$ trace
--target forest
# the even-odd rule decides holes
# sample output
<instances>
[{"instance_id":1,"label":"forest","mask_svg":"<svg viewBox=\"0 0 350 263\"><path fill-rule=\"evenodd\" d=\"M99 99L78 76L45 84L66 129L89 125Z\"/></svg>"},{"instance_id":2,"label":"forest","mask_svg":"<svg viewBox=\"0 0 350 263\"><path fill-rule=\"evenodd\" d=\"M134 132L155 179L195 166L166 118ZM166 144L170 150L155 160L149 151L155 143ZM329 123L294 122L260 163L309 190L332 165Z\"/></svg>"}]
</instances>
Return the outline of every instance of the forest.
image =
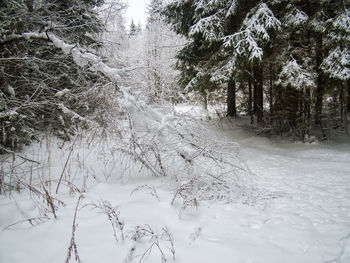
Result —
<instances>
[{"instance_id":1,"label":"forest","mask_svg":"<svg viewBox=\"0 0 350 263\"><path fill-rule=\"evenodd\" d=\"M127 21L125 16L130 0L0 0L0 262L118 262L122 263L145 262L220 262L224 263L253 262L306 262L350 262L350 161L350 0L149 0L146 9L147 19L145 24L135 20Z\"/></svg>"}]
</instances>

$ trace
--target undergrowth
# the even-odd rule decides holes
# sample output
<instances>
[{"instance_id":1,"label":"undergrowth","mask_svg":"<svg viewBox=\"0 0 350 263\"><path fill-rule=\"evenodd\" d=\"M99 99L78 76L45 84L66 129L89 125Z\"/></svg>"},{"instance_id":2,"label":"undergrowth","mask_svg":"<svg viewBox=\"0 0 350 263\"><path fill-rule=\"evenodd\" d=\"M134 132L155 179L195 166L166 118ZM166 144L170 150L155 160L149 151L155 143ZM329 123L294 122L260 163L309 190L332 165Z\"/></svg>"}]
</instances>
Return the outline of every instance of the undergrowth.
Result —
<instances>
[{"instance_id":1,"label":"undergrowth","mask_svg":"<svg viewBox=\"0 0 350 263\"><path fill-rule=\"evenodd\" d=\"M162 263L175 259L175 242L171 232L165 225L158 233L147 224L131 225L124 221L118 209L105 199L82 205L84 194L89 192L89 187L102 182L121 182L129 175L136 179L139 174L163 178L172 194L169 203L178 208L178 215L180 219L187 209L200 209L202 202L213 201L255 203L257 189L252 186L251 173L239 156L239 148L238 144L222 140L213 139L201 121L189 115L178 113L171 105L159 106L150 106L145 103L146 99L142 94L133 95L131 91L121 89L119 100L115 102L118 118L111 120L108 127L93 127L88 130L82 130L69 142L44 134L40 142L19 153L12 152L1 156L0 193L10 198L17 193L29 195L37 210L37 216L21 220L4 228L7 230L24 223L35 226L57 218L59 209L66 205L67 199L79 196L74 212L70 242L68 248L66 262L70 262L73 255L76 261L80 261L78 250L76 234L79 218L79 211L87 206L104 214L111 227L111 231L117 244L128 241L133 243L126 256L124 262L144 262L152 251L158 251ZM141 191L145 191L159 201L157 190L153 185L144 184L134 189L131 194Z\"/></svg>"}]
</instances>

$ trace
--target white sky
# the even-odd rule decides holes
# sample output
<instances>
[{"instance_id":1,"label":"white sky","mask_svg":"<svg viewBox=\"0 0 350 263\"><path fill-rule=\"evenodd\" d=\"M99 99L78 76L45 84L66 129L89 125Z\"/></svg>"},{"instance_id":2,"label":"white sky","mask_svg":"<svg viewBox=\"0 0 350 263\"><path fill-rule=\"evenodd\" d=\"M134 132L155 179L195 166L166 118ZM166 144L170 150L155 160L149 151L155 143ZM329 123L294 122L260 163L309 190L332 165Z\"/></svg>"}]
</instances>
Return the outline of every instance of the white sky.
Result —
<instances>
[{"instance_id":1,"label":"white sky","mask_svg":"<svg viewBox=\"0 0 350 263\"><path fill-rule=\"evenodd\" d=\"M146 16L147 16L146 12L146 8L149 2L149 0L127 0L128 4L128 8L126 11L126 27L128 28L131 22L131 19L133 19L136 25L140 22L141 22L142 26L144 26L146 21Z\"/></svg>"}]
</instances>

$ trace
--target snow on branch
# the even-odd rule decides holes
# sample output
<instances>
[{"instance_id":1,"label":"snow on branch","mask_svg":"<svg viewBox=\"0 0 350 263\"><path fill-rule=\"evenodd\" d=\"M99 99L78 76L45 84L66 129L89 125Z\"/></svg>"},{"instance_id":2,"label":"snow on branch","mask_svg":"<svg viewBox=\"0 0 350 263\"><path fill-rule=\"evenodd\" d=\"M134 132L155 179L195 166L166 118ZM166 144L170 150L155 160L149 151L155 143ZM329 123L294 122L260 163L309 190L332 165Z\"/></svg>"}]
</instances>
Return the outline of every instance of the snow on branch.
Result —
<instances>
[{"instance_id":1,"label":"snow on branch","mask_svg":"<svg viewBox=\"0 0 350 263\"><path fill-rule=\"evenodd\" d=\"M224 47L234 49L236 53L240 56L247 56L250 61L252 61L255 59L261 60L263 55L263 50L258 44L251 31L249 30L243 30L231 35L230 35L224 38Z\"/></svg>"},{"instance_id":2,"label":"snow on branch","mask_svg":"<svg viewBox=\"0 0 350 263\"><path fill-rule=\"evenodd\" d=\"M322 70L329 75L332 79L346 80L350 79L350 50L347 48L341 49L340 47L336 47L324 60L321 66Z\"/></svg>"},{"instance_id":3,"label":"snow on branch","mask_svg":"<svg viewBox=\"0 0 350 263\"><path fill-rule=\"evenodd\" d=\"M197 1L196 6L196 12L198 13L202 13L205 10L207 13L209 9L211 11L210 7L215 8L219 7L223 5L224 1L220 0L199 0L201 1ZM202 12L201 11L202 9Z\"/></svg>"},{"instance_id":4,"label":"snow on branch","mask_svg":"<svg viewBox=\"0 0 350 263\"><path fill-rule=\"evenodd\" d=\"M332 41L336 43L331 50L328 55L324 60L321 66L322 70L332 78L340 80L346 80L350 79L350 10L346 9L338 15L334 20L331 26L331 31L328 35Z\"/></svg>"},{"instance_id":5,"label":"snow on branch","mask_svg":"<svg viewBox=\"0 0 350 263\"><path fill-rule=\"evenodd\" d=\"M305 24L309 19L308 15L304 12L296 8L294 8L285 16L284 20L284 24L287 26L292 26L296 27Z\"/></svg>"},{"instance_id":6,"label":"snow on branch","mask_svg":"<svg viewBox=\"0 0 350 263\"><path fill-rule=\"evenodd\" d=\"M233 0L226 14L226 18L230 16L230 15L234 15L236 12L238 4L236 0Z\"/></svg>"},{"instance_id":7,"label":"snow on branch","mask_svg":"<svg viewBox=\"0 0 350 263\"><path fill-rule=\"evenodd\" d=\"M314 76L309 72L302 67L297 61L293 59L293 60L289 61L283 68L279 75L279 79L276 82L277 85L281 85L284 87L290 86L297 89L301 89L305 87L309 87L314 85Z\"/></svg>"},{"instance_id":8,"label":"snow on branch","mask_svg":"<svg viewBox=\"0 0 350 263\"><path fill-rule=\"evenodd\" d=\"M120 70L110 67L103 62L102 62L101 58L89 52L85 52L80 48L76 45L68 44L64 41L51 33L45 32L38 33L36 32L27 32L29 33L17 34L11 34L6 38L0 41L0 44L5 44L12 41L17 40L24 39L28 41L37 40L45 40L51 42L55 47L60 49L67 55L71 55L74 61L78 66L82 67L87 66L91 66L88 68L92 71L100 72L112 80L118 83L120 80L119 76L121 72Z\"/></svg>"},{"instance_id":9,"label":"snow on branch","mask_svg":"<svg viewBox=\"0 0 350 263\"><path fill-rule=\"evenodd\" d=\"M193 36L201 33L208 40L218 40L224 36L223 31L223 27L221 23L221 19L219 18L217 14L215 14L208 17L202 18L195 24L190 28L189 36Z\"/></svg>"},{"instance_id":10,"label":"snow on branch","mask_svg":"<svg viewBox=\"0 0 350 263\"><path fill-rule=\"evenodd\" d=\"M117 147L125 155L131 157L134 162L147 169L149 173L155 176L170 176L174 179L176 187L172 203L179 199L183 201L181 211L192 204L196 204L202 200L232 200L238 198L250 198L251 189L250 172L237 155L239 148L237 144L213 139L199 121L188 115L174 112L171 107L153 108L141 99L134 96L122 88L123 96L119 97L118 105L123 111L128 113L129 126L121 129L120 142L123 144Z\"/></svg>"},{"instance_id":11,"label":"snow on branch","mask_svg":"<svg viewBox=\"0 0 350 263\"><path fill-rule=\"evenodd\" d=\"M80 121L89 123L94 124L96 124L83 117L77 113L67 108L64 104L60 103L56 105L58 106L58 107L64 114L69 115L70 115L72 120L77 119Z\"/></svg>"},{"instance_id":12,"label":"snow on branch","mask_svg":"<svg viewBox=\"0 0 350 263\"><path fill-rule=\"evenodd\" d=\"M230 56L228 60L224 61L223 63L219 65L212 75L210 79L211 82L219 84L227 83L233 74L234 74L236 61L236 56L232 55L234 56Z\"/></svg>"},{"instance_id":13,"label":"snow on branch","mask_svg":"<svg viewBox=\"0 0 350 263\"><path fill-rule=\"evenodd\" d=\"M200 81L205 75L205 74L202 70L198 71L195 77L191 79L185 88L185 91L188 92L194 90L198 85L198 84Z\"/></svg>"},{"instance_id":14,"label":"snow on branch","mask_svg":"<svg viewBox=\"0 0 350 263\"><path fill-rule=\"evenodd\" d=\"M350 34L350 10L348 9L344 9L346 10L339 15L338 16L333 23L334 28L335 28L342 31L347 33Z\"/></svg>"},{"instance_id":15,"label":"snow on branch","mask_svg":"<svg viewBox=\"0 0 350 263\"><path fill-rule=\"evenodd\" d=\"M268 34L267 30L273 29L278 30L280 29L281 23L274 15L273 13L264 2L258 6L258 7L256 11L252 14L248 14L246 18L243 22L243 26L248 30L249 30L253 33L256 38L259 38L263 40L269 40L270 38L269 34Z\"/></svg>"},{"instance_id":16,"label":"snow on branch","mask_svg":"<svg viewBox=\"0 0 350 263\"><path fill-rule=\"evenodd\" d=\"M265 3L261 3L258 7L255 12L249 13L246 17L240 30L232 35L227 36L223 38L224 43L224 47L234 49L236 53L240 56L247 56L250 61L252 61L256 59L261 60L263 55L263 49L259 46L259 42L265 42L270 40L270 37L267 31L272 29L279 30L281 23L274 15Z\"/></svg>"}]
</instances>

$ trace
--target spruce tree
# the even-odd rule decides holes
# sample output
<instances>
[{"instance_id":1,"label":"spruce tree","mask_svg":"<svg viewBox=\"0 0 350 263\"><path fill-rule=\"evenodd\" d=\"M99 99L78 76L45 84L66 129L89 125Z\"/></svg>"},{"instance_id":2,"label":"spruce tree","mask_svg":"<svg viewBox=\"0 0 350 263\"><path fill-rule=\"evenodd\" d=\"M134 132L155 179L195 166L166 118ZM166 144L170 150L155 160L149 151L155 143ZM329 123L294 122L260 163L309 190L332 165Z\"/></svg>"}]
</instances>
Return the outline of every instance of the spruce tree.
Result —
<instances>
[{"instance_id":1,"label":"spruce tree","mask_svg":"<svg viewBox=\"0 0 350 263\"><path fill-rule=\"evenodd\" d=\"M88 70L88 63L73 56L68 50L63 48L66 44L72 44L92 51L101 44L95 40L97 35L102 29L101 24L95 9L103 1L93 0L73 0L57 1L53 0L35 1L3 0L1 4L0 22L1 26L0 37L0 69L0 105L1 109L0 118L1 122L0 143L3 147L9 147L13 149L36 138L37 133L47 129L66 140L74 131L77 123L86 125L85 116L92 114L102 99L102 87L107 80L99 73ZM60 44L62 48L57 48Z\"/></svg>"},{"instance_id":2,"label":"spruce tree","mask_svg":"<svg viewBox=\"0 0 350 263\"><path fill-rule=\"evenodd\" d=\"M263 104L262 77L258 76L262 69L263 47L270 39L269 31L279 29L280 22L274 17L273 13L266 4L258 1L231 1L227 0L213 1L198 0L196 1L176 1L169 4L164 12L177 32L191 39L191 41L185 48L181 50L178 56L179 61L178 65L182 72L182 85L187 90L197 90L202 93L205 98L209 92L229 84L228 95L231 98L226 101L233 104L228 105L228 115L234 115L236 110L232 110L235 106L232 94L232 84L231 79L237 79L253 64L260 64L260 68L255 70L256 76L255 95L255 111L258 116L259 122L262 122Z\"/></svg>"},{"instance_id":3,"label":"spruce tree","mask_svg":"<svg viewBox=\"0 0 350 263\"><path fill-rule=\"evenodd\" d=\"M133 19L132 18L129 28L129 37L132 37L136 35L137 33L137 28L135 24Z\"/></svg>"}]
</instances>

